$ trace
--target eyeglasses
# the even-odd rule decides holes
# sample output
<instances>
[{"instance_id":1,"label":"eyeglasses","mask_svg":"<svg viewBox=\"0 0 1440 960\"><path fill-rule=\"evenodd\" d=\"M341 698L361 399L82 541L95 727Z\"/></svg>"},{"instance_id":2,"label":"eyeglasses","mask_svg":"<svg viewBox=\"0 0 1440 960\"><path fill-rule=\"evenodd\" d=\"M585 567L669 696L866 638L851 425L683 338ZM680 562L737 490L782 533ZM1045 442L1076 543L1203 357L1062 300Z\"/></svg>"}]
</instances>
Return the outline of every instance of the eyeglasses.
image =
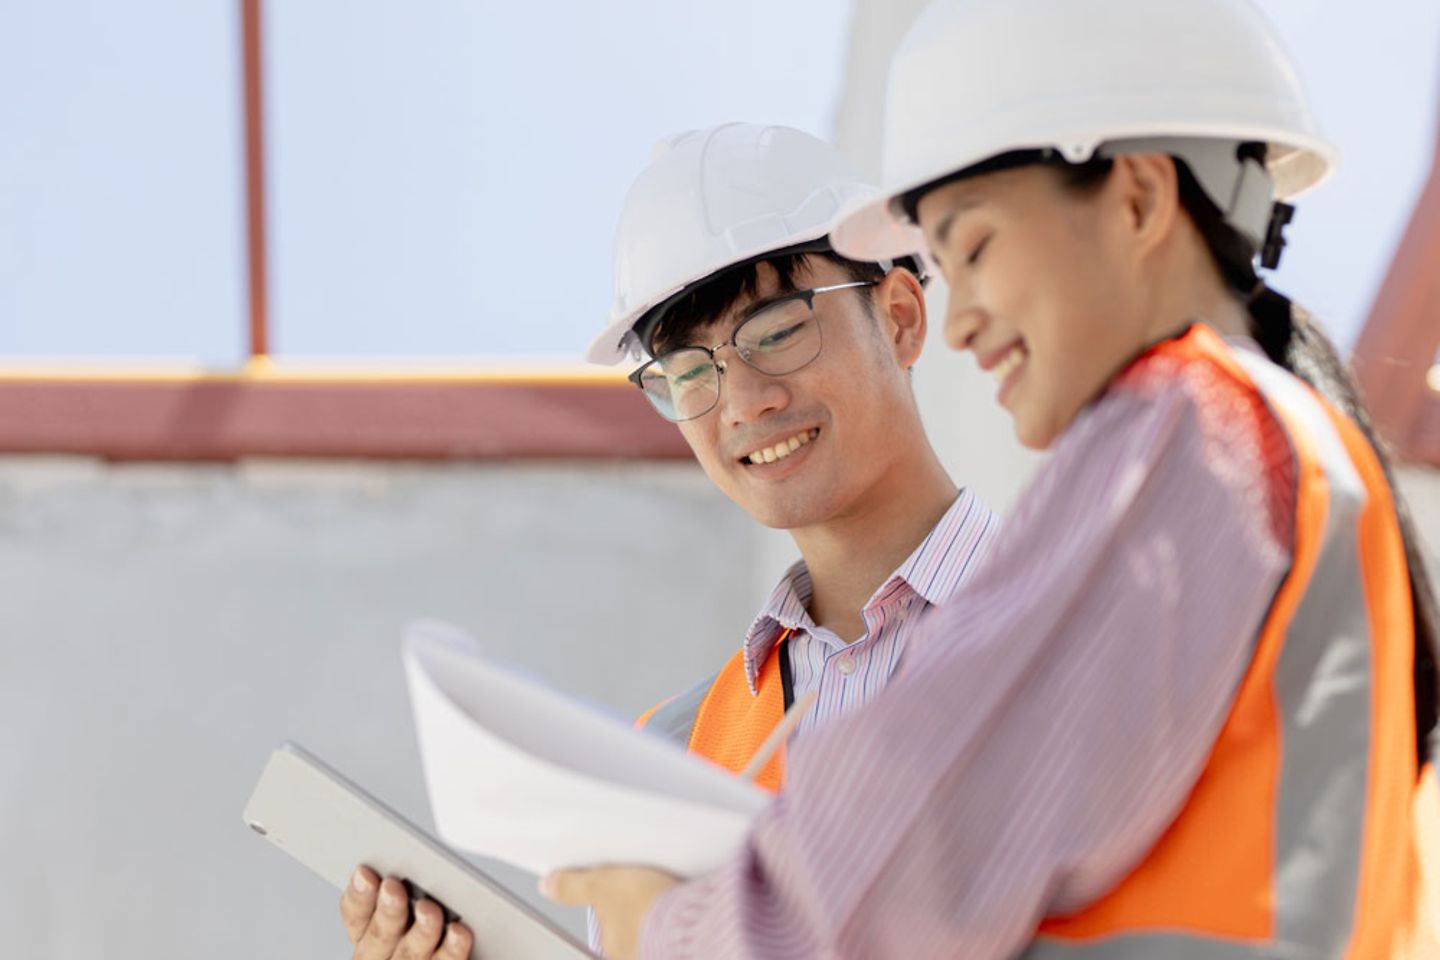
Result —
<instances>
[{"instance_id":1,"label":"eyeglasses","mask_svg":"<svg viewBox=\"0 0 1440 960\"><path fill-rule=\"evenodd\" d=\"M750 367L770 376L781 376L798 371L819 357L822 345L820 326L814 312L814 299L821 294L876 285L877 280L865 280L798 291L762 305L737 323L728 340L712 347L688 346L670 350L643 365L629 376L661 415L674 423L702 417L719 403L721 378L727 367L715 354L726 346L733 347L738 357Z\"/></svg>"}]
</instances>

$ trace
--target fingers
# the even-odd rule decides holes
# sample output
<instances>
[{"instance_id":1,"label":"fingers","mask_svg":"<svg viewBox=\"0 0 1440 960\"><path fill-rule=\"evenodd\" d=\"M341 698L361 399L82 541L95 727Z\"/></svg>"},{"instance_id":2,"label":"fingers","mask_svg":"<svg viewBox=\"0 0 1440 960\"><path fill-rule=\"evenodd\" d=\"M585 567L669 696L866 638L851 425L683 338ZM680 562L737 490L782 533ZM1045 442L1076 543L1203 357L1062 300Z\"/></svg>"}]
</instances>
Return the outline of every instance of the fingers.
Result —
<instances>
[{"instance_id":1,"label":"fingers","mask_svg":"<svg viewBox=\"0 0 1440 960\"><path fill-rule=\"evenodd\" d=\"M407 889L398 878L388 877L381 881L375 872L361 866L357 870L341 899L341 914L355 949L353 960L467 960L473 944L473 933L459 922L445 925L442 909L433 900L424 899L413 905L413 923Z\"/></svg>"},{"instance_id":2,"label":"fingers","mask_svg":"<svg viewBox=\"0 0 1440 960\"><path fill-rule=\"evenodd\" d=\"M378 903L368 925L355 946L354 960L389 960L396 955L397 948L409 925L409 905L407 893L402 883L394 877L386 877L379 886ZM439 940L437 932L433 940Z\"/></svg>"},{"instance_id":3,"label":"fingers","mask_svg":"<svg viewBox=\"0 0 1440 960\"><path fill-rule=\"evenodd\" d=\"M424 899L414 905L414 922L401 938L392 956L394 960L430 960L435 955L443 937L447 935L442 912L434 901Z\"/></svg>"},{"instance_id":4,"label":"fingers","mask_svg":"<svg viewBox=\"0 0 1440 960\"><path fill-rule=\"evenodd\" d=\"M468 958L473 944L473 936L469 928L459 922L448 924L444 940L441 946L440 955L447 960L464 960Z\"/></svg>"},{"instance_id":5,"label":"fingers","mask_svg":"<svg viewBox=\"0 0 1440 960\"><path fill-rule=\"evenodd\" d=\"M393 955L393 960L464 960L468 958L473 941L473 936L468 928L457 922L445 926L442 909L433 901L425 899L415 905L415 922L401 939Z\"/></svg>"},{"instance_id":6,"label":"fingers","mask_svg":"<svg viewBox=\"0 0 1440 960\"><path fill-rule=\"evenodd\" d=\"M635 957L646 915L657 898L682 882L680 878L655 868L630 865L554 871L541 881L540 890L544 895L562 904L593 906L601 930L605 956L619 958Z\"/></svg>"},{"instance_id":7,"label":"fingers","mask_svg":"<svg viewBox=\"0 0 1440 960\"><path fill-rule=\"evenodd\" d=\"M540 880L540 892L550 899L562 904L574 906L594 904L595 870L560 870L552 872Z\"/></svg>"},{"instance_id":8,"label":"fingers","mask_svg":"<svg viewBox=\"0 0 1440 960\"><path fill-rule=\"evenodd\" d=\"M378 884L378 901L370 920L355 946L354 960L390 960L408 923L408 899L402 883L392 877L388 877Z\"/></svg>"},{"instance_id":9,"label":"fingers","mask_svg":"<svg viewBox=\"0 0 1440 960\"><path fill-rule=\"evenodd\" d=\"M369 924L375 909L380 882L378 875L367 867L361 866L356 869L340 900L339 907L343 923L352 946L358 943Z\"/></svg>"}]
</instances>

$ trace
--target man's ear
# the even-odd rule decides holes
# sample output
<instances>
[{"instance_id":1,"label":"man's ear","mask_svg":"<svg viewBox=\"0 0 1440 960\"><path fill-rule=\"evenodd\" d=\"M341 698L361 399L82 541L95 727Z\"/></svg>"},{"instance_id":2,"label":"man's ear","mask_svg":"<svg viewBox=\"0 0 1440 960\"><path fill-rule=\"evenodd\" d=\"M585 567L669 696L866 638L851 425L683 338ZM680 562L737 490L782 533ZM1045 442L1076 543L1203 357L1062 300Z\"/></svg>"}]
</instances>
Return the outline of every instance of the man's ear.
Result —
<instances>
[{"instance_id":1,"label":"man's ear","mask_svg":"<svg viewBox=\"0 0 1440 960\"><path fill-rule=\"evenodd\" d=\"M911 368L922 353L928 327L924 291L915 275L904 267L894 267L874 289L874 303L883 334L894 351L896 362L903 368Z\"/></svg>"}]
</instances>

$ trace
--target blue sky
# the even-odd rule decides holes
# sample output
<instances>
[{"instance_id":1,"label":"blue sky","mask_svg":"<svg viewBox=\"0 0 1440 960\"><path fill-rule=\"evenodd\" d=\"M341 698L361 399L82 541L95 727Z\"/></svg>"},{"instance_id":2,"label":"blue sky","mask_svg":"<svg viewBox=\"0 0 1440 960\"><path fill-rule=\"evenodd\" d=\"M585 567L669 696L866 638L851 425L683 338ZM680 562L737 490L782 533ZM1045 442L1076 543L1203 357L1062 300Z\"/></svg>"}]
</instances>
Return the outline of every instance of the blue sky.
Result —
<instances>
[{"instance_id":1,"label":"blue sky","mask_svg":"<svg viewBox=\"0 0 1440 960\"><path fill-rule=\"evenodd\" d=\"M683 4L653 0L508 4L437 0L426 5L310 0L267 4L272 337L280 357L578 356L607 309L612 226L626 187L658 137L677 130L738 118L786 123L829 134L846 46L849 4L839 0L735 1ZM230 367L244 358L246 324L237 3L136 0L119 6L94 0L6 0L0 24L0 229L0 357L167 357ZM1366 311L1428 168L1434 140L1440 7L1431 0L1379 0L1362 6L1302 0L1261 0L1299 63L1323 127L1345 154L1341 175L1302 202L1278 285L1313 307L1347 344Z\"/></svg>"}]
</instances>

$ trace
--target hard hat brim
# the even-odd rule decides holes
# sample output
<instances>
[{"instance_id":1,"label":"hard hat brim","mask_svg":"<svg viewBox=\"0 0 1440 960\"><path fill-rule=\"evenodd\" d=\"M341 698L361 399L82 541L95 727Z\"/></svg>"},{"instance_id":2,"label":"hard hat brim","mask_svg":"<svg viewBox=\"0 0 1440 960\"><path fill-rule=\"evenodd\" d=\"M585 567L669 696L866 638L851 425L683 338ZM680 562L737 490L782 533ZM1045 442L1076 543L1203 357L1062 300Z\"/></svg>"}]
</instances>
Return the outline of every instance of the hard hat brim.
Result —
<instances>
[{"instance_id":1,"label":"hard hat brim","mask_svg":"<svg viewBox=\"0 0 1440 960\"><path fill-rule=\"evenodd\" d=\"M904 189L860 203L843 213L830 235L831 244L842 257L864 262L875 262L916 255L927 249L921 230L898 209L898 198L927 180Z\"/></svg>"},{"instance_id":2,"label":"hard hat brim","mask_svg":"<svg viewBox=\"0 0 1440 960\"><path fill-rule=\"evenodd\" d=\"M887 188L879 195L857 204L842 213L830 235L832 245L842 256L859 260L880 260L928 250L923 234L900 207L901 198L970 168L982 166L987 158L967 158L969 162L937 169L901 185ZM1269 130L1256 130L1251 138L1232 129L1184 131L1176 127L1157 136L1206 135L1221 139L1252 139L1267 143L1270 152L1266 165L1274 178L1277 198L1288 201L1309 191L1333 175L1339 164L1338 152L1333 145L1321 138L1290 135L1285 142L1276 142ZM1116 135L1099 142L1096 150L1106 142L1124 139L1124 135Z\"/></svg>"}]
</instances>

